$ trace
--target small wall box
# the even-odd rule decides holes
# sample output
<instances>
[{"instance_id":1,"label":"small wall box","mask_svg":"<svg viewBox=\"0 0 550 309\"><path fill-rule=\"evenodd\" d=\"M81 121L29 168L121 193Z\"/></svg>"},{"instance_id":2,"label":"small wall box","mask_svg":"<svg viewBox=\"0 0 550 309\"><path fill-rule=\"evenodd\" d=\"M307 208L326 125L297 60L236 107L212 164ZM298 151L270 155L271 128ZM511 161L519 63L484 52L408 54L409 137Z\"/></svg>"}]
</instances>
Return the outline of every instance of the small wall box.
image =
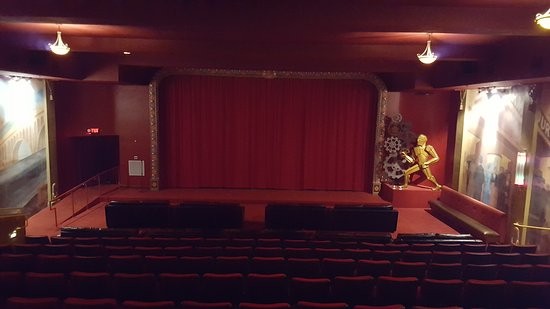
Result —
<instances>
[{"instance_id":1,"label":"small wall box","mask_svg":"<svg viewBox=\"0 0 550 309\"><path fill-rule=\"evenodd\" d=\"M144 161L142 160L129 160L128 163L129 172L129 176L144 176Z\"/></svg>"}]
</instances>

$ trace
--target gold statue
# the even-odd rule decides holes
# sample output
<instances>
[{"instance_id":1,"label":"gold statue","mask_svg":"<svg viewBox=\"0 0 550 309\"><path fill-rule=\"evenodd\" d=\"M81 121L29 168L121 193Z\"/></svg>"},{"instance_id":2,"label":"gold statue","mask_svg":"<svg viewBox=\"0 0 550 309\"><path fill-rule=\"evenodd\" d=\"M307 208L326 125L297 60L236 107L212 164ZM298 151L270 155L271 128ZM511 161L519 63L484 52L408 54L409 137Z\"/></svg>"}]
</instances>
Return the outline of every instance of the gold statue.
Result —
<instances>
[{"instance_id":1,"label":"gold statue","mask_svg":"<svg viewBox=\"0 0 550 309\"><path fill-rule=\"evenodd\" d=\"M427 145L427 138L425 134L420 134L417 139L417 145L413 149L413 156L409 155L406 151L402 151L401 153L405 160L413 165L407 169L404 173L404 178L405 178L403 187L406 188L410 182L410 178L411 174L422 171L429 181L431 181L435 186L432 190L439 190L441 186L436 179L432 174L429 167L431 164L439 161L439 157L432 145Z\"/></svg>"}]
</instances>

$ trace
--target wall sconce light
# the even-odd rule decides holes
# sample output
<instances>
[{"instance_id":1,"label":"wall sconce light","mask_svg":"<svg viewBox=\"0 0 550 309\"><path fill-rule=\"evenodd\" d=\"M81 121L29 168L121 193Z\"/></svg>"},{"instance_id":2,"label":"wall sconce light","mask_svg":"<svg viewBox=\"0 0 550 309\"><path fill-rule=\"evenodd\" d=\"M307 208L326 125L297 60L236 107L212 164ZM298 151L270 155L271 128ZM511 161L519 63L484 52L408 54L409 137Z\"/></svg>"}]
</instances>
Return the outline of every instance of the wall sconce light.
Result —
<instances>
[{"instance_id":1,"label":"wall sconce light","mask_svg":"<svg viewBox=\"0 0 550 309\"><path fill-rule=\"evenodd\" d=\"M428 34L428 38L426 47L422 54L417 54L419 61L425 64L429 64L433 63L437 59L437 55L431 51L431 34Z\"/></svg>"},{"instance_id":2,"label":"wall sconce light","mask_svg":"<svg viewBox=\"0 0 550 309\"><path fill-rule=\"evenodd\" d=\"M521 151L517 153L516 162L516 166L515 179L514 184L517 185L524 185L525 183L525 174L524 176L526 160L527 159L526 155L527 155L526 151Z\"/></svg>"},{"instance_id":3,"label":"wall sconce light","mask_svg":"<svg viewBox=\"0 0 550 309\"><path fill-rule=\"evenodd\" d=\"M550 9L543 14L539 13L536 14L535 18L535 22L540 26L545 29L550 29Z\"/></svg>"},{"instance_id":4,"label":"wall sconce light","mask_svg":"<svg viewBox=\"0 0 550 309\"><path fill-rule=\"evenodd\" d=\"M61 35L60 26L58 26L57 36L56 40L53 44L51 43L48 44L52 52L58 55L66 55L70 50L70 49L67 44L63 42Z\"/></svg>"}]
</instances>

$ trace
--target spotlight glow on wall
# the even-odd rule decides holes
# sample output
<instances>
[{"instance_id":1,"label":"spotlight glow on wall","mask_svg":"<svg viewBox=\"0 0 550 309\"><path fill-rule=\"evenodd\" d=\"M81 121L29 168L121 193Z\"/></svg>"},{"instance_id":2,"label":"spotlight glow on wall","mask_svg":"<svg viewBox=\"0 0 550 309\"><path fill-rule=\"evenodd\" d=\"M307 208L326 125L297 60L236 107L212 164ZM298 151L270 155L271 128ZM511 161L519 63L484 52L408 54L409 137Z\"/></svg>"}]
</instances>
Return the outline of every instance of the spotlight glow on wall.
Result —
<instances>
[{"instance_id":1,"label":"spotlight glow on wall","mask_svg":"<svg viewBox=\"0 0 550 309\"><path fill-rule=\"evenodd\" d=\"M22 78L14 77L0 87L0 106L4 110L6 123L8 123L19 129L24 128L32 124L36 113L35 102L36 102L35 91L32 86L30 80Z\"/></svg>"}]
</instances>

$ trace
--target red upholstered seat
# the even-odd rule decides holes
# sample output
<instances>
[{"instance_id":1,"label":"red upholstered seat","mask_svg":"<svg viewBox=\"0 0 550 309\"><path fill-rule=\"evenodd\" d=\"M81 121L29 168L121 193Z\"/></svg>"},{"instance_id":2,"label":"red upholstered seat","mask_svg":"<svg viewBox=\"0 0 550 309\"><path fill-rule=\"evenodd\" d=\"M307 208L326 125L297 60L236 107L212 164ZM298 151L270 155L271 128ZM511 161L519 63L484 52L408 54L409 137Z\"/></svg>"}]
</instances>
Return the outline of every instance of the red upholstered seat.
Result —
<instances>
[{"instance_id":1,"label":"red upholstered seat","mask_svg":"<svg viewBox=\"0 0 550 309\"><path fill-rule=\"evenodd\" d=\"M149 302L139 301L132 301L128 300L123 302L121 308L124 309L142 309L140 308L147 309L169 309L176 308L175 302L171 301L153 301Z\"/></svg>"},{"instance_id":2,"label":"red upholstered seat","mask_svg":"<svg viewBox=\"0 0 550 309\"><path fill-rule=\"evenodd\" d=\"M464 283L462 280L455 279L447 280L427 279L422 282L420 289L420 303L429 306L437 307L456 306L460 306L462 303L462 295Z\"/></svg>"},{"instance_id":3,"label":"red upholstered seat","mask_svg":"<svg viewBox=\"0 0 550 309\"><path fill-rule=\"evenodd\" d=\"M407 262L421 262L430 263L432 259L432 251L423 251L409 250L405 250L402 255L402 256L401 260Z\"/></svg>"},{"instance_id":4,"label":"red upholstered seat","mask_svg":"<svg viewBox=\"0 0 550 309\"><path fill-rule=\"evenodd\" d=\"M327 278L309 278L295 277L291 278L290 287L290 295L291 303L297 303L298 301L325 302L329 300L330 296L331 280Z\"/></svg>"},{"instance_id":5,"label":"red upholstered seat","mask_svg":"<svg viewBox=\"0 0 550 309\"><path fill-rule=\"evenodd\" d=\"M528 308L550 308L550 282L546 281L531 282L525 281L512 281L508 284L509 288L509 307Z\"/></svg>"},{"instance_id":6,"label":"red upholstered seat","mask_svg":"<svg viewBox=\"0 0 550 309\"><path fill-rule=\"evenodd\" d=\"M207 272L210 272L214 270L214 256L183 256L179 258L179 266L180 272L185 273L196 273L203 274Z\"/></svg>"},{"instance_id":7,"label":"red upholstered seat","mask_svg":"<svg viewBox=\"0 0 550 309\"><path fill-rule=\"evenodd\" d=\"M157 278L159 297L160 299L169 300L180 302L184 300L193 300L197 301L201 299L201 279L198 273L192 274L166 273L160 273Z\"/></svg>"},{"instance_id":8,"label":"red upholstered seat","mask_svg":"<svg viewBox=\"0 0 550 309\"><path fill-rule=\"evenodd\" d=\"M478 307L501 308L507 301L507 283L503 280L478 280L472 279L466 281L464 288L464 297L463 295L464 304L468 307Z\"/></svg>"},{"instance_id":9,"label":"red upholstered seat","mask_svg":"<svg viewBox=\"0 0 550 309\"><path fill-rule=\"evenodd\" d=\"M140 273L136 274L126 273L116 273L112 275L114 297L119 301L131 300L148 301L152 301L156 299L157 295L155 276L151 273Z\"/></svg>"},{"instance_id":10,"label":"red upholstered seat","mask_svg":"<svg viewBox=\"0 0 550 309\"><path fill-rule=\"evenodd\" d=\"M425 276L427 268L427 263L423 262L413 262L397 261L393 263L392 272L392 276L401 277L415 277L422 280Z\"/></svg>"},{"instance_id":11,"label":"red upholstered seat","mask_svg":"<svg viewBox=\"0 0 550 309\"><path fill-rule=\"evenodd\" d=\"M375 297L377 305L387 305L400 304L406 306L410 306L414 305L417 299L417 292L419 284L418 278L414 277L402 277L380 276L377 281L376 297Z\"/></svg>"},{"instance_id":12,"label":"red upholstered seat","mask_svg":"<svg viewBox=\"0 0 550 309\"><path fill-rule=\"evenodd\" d=\"M141 273L144 271L143 258L141 255L133 254L135 255L111 255L107 257L108 270L112 273Z\"/></svg>"},{"instance_id":13,"label":"red upholstered seat","mask_svg":"<svg viewBox=\"0 0 550 309\"><path fill-rule=\"evenodd\" d=\"M308 258L304 259L298 258L287 258L287 274L291 277L306 277L311 278L320 277L321 273L321 261L316 258Z\"/></svg>"},{"instance_id":14,"label":"red upholstered seat","mask_svg":"<svg viewBox=\"0 0 550 309\"><path fill-rule=\"evenodd\" d=\"M83 298L70 297L63 299L63 304L62 308L65 309L117 309L118 305L116 299L112 298L93 298L91 299L87 298Z\"/></svg>"},{"instance_id":15,"label":"red upholstered seat","mask_svg":"<svg viewBox=\"0 0 550 309\"><path fill-rule=\"evenodd\" d=\"M67 292L68 283L64 273L43 273L27 272L24 277L25 295L29 297L50 297L63 298L66 296Z\"/></svg>"},{"instance_id":16,"label":"red upholstered seat","mask_svg":"<svg viewBox=\"0 0 550 309\"><path fill-rule=\"evenodd\" d=\"M250 271L254 273L262 273L267 274L272 273L287 273L287 263L284 257L255 257L257 256L251 258L251 267Z\"/></svg>"},{"instance_id":17,"label":"red upholstered seat","mask_svg":"<svg viewBox=\"0 0 550 309\"><path fill-rule=\"evenodd\" d=\"M266 274L250 273L246 278L246 298L249 302L258 303L285 303L289 302L288 279L287 275L282 273L274 274Z\"/></svg>"},{"instance_id":18,"label":"red upholstered seat","mask_svg":"<svg viewBox=\"0 0 550 309\"><path fill-rule=\"evenodd\" d=\"M215 273L205 273L202 277L203 288L202 295L204 301L221 302L230 302L235 304L239 302L243 299L244 285L244 275L240 273L217 274Z\"/></svg>"},{"instance_id":19,"label":"red upholstered seat","mask_svg":"<svg viewBox=\"0 0 550 309\"><path fill-rule=\"evenodd\" d=\"M156 274L165 273L178 273L180 269L179 267L180 263L178 256L158 256L152 255L150 256L145 256L143 261L144 265L144 271L149 272Z\"/></svg>"},{"instance_id":20,"label":"red upholstered seat","mask_svg":"<svg viewBox=\"0 0 550 309\"><path fill-rule=\"evenodd\" d=\"M184 309L233 309L234 305L230 302L210 302L190 301L183 301L180 306Z\"/></svg>"},{"instance_id":21,"label":"red upholstered seat","mask_svg":"<svg viewBox=\"0 0 550 309\"><path fill-rule=\"evenodd\" d=\"M248 256L219 256L215 258L214 264L215 272L220 273L240 273L247 274L249 271L250 265Z\"/></svg>"},{"instance_id":22,"label":"red upholstered seat","mask_svg":"<svg viewBox=\"0 0 550 309\"><path fill-rule=\"evenodd\" d=\"M461 279L462 277L463 265L460 263L431 263L427 270L427 278L436 279Z\"/></svg>"},{"instance_id":23,"label":"red upholstered seat","mask_svg":"<svg viewBox=\"0 0 550 309\"><path fill-rule=\"evenodd\" d=\"M256 303L246 302L243 302L239 303L238 309L290 309L291 305L288 303Z\"/></svg>"},{"instance_id":24,"label":"red upholstered seat","mask_svg":"<svg viewBox=\"0 0 550 309\"><path fill-rule=\"evenodd\" d=\"M359 260L357 263L357 275L366 275L375 277L384 276L384 275L389 276L391 273L392 263L388 260Z\"/></svg>"},{"instance_id":25,"label":"red upholstered seat","mask_svg":"<svg viewBox=\"0 0 550 309\"><path fill-rule=\"evenodd\" d=\"M9 297L6 302L6 309L58 309L60 304L59 298L53 297L27 298L29 297Z\"/></svg>"},{"instance_id":26,"label":"red upholstered seat","mask_svg":"<svg viewBox=\"0 0 550 309\"><path fill-rule=\"evenodd\" d=\"M111 275L107 272L88 272L72 271L69 276L69 295L79 298L109 298L113 297L112 284Z\"/></svg>"},{"instance_id":27,"label":"red upholstered seat","mask_svg":"<svg viewBox=\"0 0 550 309\"><path fill-rule=\"evenodd\" d=\"M67 274L73 269L71 264L72 258L70 255L56 255L38 254L35 258L35 263L34 270L38 272L44 272L55 273L57 272Z\"/></svg>"},{"instance_id":28,"label":"red upholstered seat","mask_svg":"<svg viewBox=\"0 0 550 309\"><path fill-rule=\"evenodd\" d=\"M464 266L462 277L463 280L473 279L486 280L492 280L497 279L497 275L499 269L497 264L468 264Z\"/></svg>"},{"instance_id":29,"label":"red upholstered seat","mask_svg":"<svg viewBox=\"0 0 550 309\"><path fill-rule=\"evenodd\" d=\"M321 261L321 276L326 277L332 278L336 276L351 276L355 274L356 266L356 261L352 259L334 258L323 258Z\"/></svg>"},{"instance_id":30,"label":"red upholstered seat","mask_svg":"<svg viewBox=\"0 0 550 309\"><path fill-rule=\"evenodd\" d=\"M340 302L336 303L335 302L325 303L312 302L304 301L298 301L295 307L298 309L346 309L349 307L348 304Z\"/></svg>"},{"instance_id":31,"label":"red upholstered seat","mask_svg":"<svg viewBox=\"0 0 550 309\"><path fill-rule=\"evenodd\" d=\"M374 297L375 279L371 276L337 276L332 279L332 300L339 302L343 302L352 305L373 303Z\"/></svg>"},{"instance_id":32,"label":"red upholstered seat","mask_svg":"<svg viewBox=\"0 0 550 309\"><path fill-rule=\"evenodd\" d=\"M432 254L432 258L431 263L462 263L462 252L458 251L434 251Z\"/></svg>"}]
</instances>

